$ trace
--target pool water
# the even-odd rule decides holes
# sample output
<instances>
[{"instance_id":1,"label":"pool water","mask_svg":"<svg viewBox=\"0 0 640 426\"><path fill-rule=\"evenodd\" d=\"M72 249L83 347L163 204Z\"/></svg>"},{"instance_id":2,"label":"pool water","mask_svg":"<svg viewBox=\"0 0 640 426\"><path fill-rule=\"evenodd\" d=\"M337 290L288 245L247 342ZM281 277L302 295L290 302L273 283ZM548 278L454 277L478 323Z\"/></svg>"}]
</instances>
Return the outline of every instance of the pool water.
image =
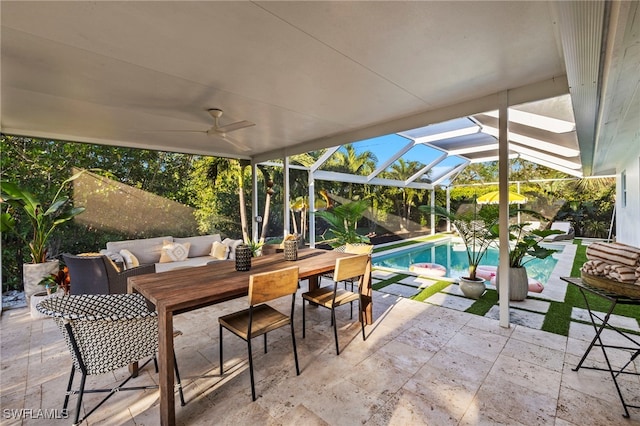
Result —
<instances>
[{"instance_id":1,"label":"pool water","mask_svg":"<svg viewBox=\"0 0 640 426\"><path fill-rule=\"evenodd\" d=\"M409 248L386 255L376 256L373 260L373 265L376 266L408 271L411 264L420 263L437 263L447 268L447 277L456 278L468 275L468 261L466 251L463 244L450 241L438 245L428 244ZM534 278L545 285L558 260L553 255L543 259L534 259L526 263L527 274L529 278ZM482 259L481 264L497 266L499 252L497 248L491 247ZM548 246L551 248L561 250L563 246L555 247Z\"/></svg>"}]
</instances>

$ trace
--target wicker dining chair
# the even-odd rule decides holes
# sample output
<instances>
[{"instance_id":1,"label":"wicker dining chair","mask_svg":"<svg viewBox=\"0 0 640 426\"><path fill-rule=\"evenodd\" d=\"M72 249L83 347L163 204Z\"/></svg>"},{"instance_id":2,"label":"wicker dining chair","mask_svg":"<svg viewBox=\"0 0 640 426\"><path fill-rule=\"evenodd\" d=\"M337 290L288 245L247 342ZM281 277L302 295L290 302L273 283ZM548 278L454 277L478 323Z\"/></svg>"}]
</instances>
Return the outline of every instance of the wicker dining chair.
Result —
<instances>
[{"instance_id":1,"label":"wicker dining chair","mask_svg":"<svg viewBox=\"0 0 640 426\"><path fill-rule=\"evenodd\" d=\"M74 295L87 294L122 294L127 293L127 279L131 276L153 273L155 273L155 265L151 264L137 267L120 271L116 266L107 256L98 254L92 255L74 255L66 253L62 255L63 261L68 268L71 281L70 288L70 294Z\"/></svg>"},{"instance_id":2,"label":"wicker dining chair","mask_svg":"<svg viewBox=\"0 0 640 426\"><path fill-rule=\"evenodd\" d=\"M249 287L249 308L223 316L219 318L220 344L220 375L224 373L223 354L223 327L247 342L252 399L256 401L251 340L255 337L264 335L264 352L267 353L267 333L274 330L288 325L290 326L296 370L296 374L300 375L293 321L296 294L298 286L299 267L292 267L274 271L250 275ZM286 296L291 296L291 308L288 316L265 303Z\"/></svg>"},{"instance_id":3,"label":"wicker dining chair","mask_svg":"<svg viewBox=\"0 0 640 426\"><path fill-rule=\"evenodd\" d=\"M303 302L303 338L306 338L306 316L305 301L331 310L331 321L334 331L336 350L338 356L340 353L338 339L337 326L335 312L335 308L358 300L360 310L362 306L361 294L364 277L370 267L371 257L367 254L361 254L349 257L339 258L336 261L334 273L334 285L325 286L302 294ZM358 282L358 292L349 291L345 289L338 289L338 283L347 279L352 279ZM361 314L359 318L361 325L363 340L366 340L364 325L365 320ZM353 318L353 310L351 310L351 318Z\"/></svg>"},{"instance_id":4,"label":"wicker dining chair","mask_svg":"<svg viewBox=\"0 0 640 426\"><path fill-rule=\"evenodd\" d=\"M112 295L70 295L45 299L37 305L38 311L53 318L61 331L71 354L73 363L62 409L67 410L70 395L78 393L74 424L84 421L89 416L115 393L121 391L157 388L157 385L149 386L123 387L134 376L131 375L115 387L108 389L85 389L87 376L108 373L149 357L140 368L144 368L150 361L155 359L158 348L158 331L157 312L149 310L145 298L138 294L116 294ZM79 419L84 393L105 392L109 394L86 413L83 418ZM181 404L185 404L177 363L174 362L177 383ZM74 376L77 369L82 375L79 388L72 391Z\"/></svg>"}]
</instances>

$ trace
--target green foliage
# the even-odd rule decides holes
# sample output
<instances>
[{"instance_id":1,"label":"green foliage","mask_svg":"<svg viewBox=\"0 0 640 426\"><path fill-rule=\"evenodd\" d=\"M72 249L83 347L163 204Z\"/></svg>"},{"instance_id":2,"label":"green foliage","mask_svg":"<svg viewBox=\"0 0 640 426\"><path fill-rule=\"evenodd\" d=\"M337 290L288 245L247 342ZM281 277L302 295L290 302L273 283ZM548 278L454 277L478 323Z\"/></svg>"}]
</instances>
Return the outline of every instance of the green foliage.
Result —
<instances>
[{"instance_id":1,"label":"green foliage","mask_svg":"<svg viewBox=\"0 0 640 426\"><path fill-rule=\"evenodd\" d=\"M544 259L558 251L539 246L546 236L563 233L562 231L550 230L528 229L531 223L521 223L519 224L511 224L509 227L509 239L511 243L509 247L509 263L512 268L522 267L527 263L535 258ZM491 227L491 231L495 238L499 238L499 224L495 224Z\"/></svg>"},{"instance_id":2,"label":"green foliage","mask_svg":"<svg viewBox=\"0 0 640 426\"><path fill-rule=\"evenodd\" d=\"M369 243L370 241L368 237L357 233L357 223L362 217L364 213L369 207L368 201L364 200L359 200L340 205L330 210L319 211L315 214L327 222L334 237L332 240L326 241L333 247L341 246L347 243Z\"/></svg>"},{"instance_id":3,"label":"green foliage","mask_svg":"<svg viewBox=\"0 0 640 426\"><path fill-rule=\"evenodd\" d=\"M9 211L3 212L0 216L0 231L5 232L10 231L16 233L19 237L29 248L32 263L44 263L47 259L49 238L55 229L60 225L71 220L76 216L84 211L85 207L73 207L68 196L63 193L69 183L78 178L85 171L82 171L63 181L51 201L46 206L31 193L13 182L1 181L1 194L2 202L10 206ZM16 218L20 213L24 214L31 225L31 232L23 234L16 223Z\"/></svg>"},{"instance_id":4,"label":"green foliage","mask_svg":"<svg viewBox=\"0 0 640 426\"><path fill-rule=\"evenodd\" d=\"M252 257L256 257L260 254L262 247L264 244L264 242L256 241L249 239L246 243L247 246L251 249Z\"/></svg>"},{"instance_id":5,"label":"green foliage","mask_svg":"<svg viewBox=\"0 0 640 426\"><path fill-rule=\"evenodd\" d=\"M473 204L461 206L455 213L448 211L440 206L436 206L432 210L431 206L419 206L420 210L430 214L433 213L437 215L448 219L453 224L464 243L466 249L469 266L469 277L472 281L476 279L476 269L484 257L488 249L494 243L495 235L491 230L494 225L497 221L497 216L484 214L474 198Z\"/></svg>"}]
</instances>

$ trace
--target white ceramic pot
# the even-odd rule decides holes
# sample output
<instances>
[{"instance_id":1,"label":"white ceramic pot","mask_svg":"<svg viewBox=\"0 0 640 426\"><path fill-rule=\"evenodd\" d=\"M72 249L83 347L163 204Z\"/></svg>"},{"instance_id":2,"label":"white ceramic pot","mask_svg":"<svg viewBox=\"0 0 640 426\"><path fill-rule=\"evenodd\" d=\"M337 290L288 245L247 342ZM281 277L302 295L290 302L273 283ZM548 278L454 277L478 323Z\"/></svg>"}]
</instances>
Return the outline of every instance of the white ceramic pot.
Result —
<instances>
[{"instance_id":1,"label":"white ceramic pot","mask_svg":"<svg viewBox=\"0 0 640 426\"><path fill-rule=\"evenodd\" d=\"M461 276L459 284L460 289L466 297L474 299L478 299L485 293L486 287L484 280L480 278L476 278L476 280L472 280Z\"/></svg>"},{"instance_id":2,"label":"white ceramic pot","mask_svg":"<svg viewBox=\"0 0 640 426\"><path fill-rule=\"evenodd\" d=\"M59 270L59 260L46 261L48 262L34 264L28 263L23 264L23 281L25 296L27 302L27 306L30 306L30 299L33 294L46 290L44 286L40 285L41 280L53 273L57 273Z\"/></svg>"},{"instance_id":3,"label":"white ceramic pot","mask_svg":"<svg viewBox=\"0 0 640 426\"><path fill-rule=\"evenodd\" d=\"M38 303L50 297L55 297L55 292L53 295L49 295L46 291L41 291L31 295L30 300L30 311L32 319L42 319L47 318L47 316L39 312L36 307Z\"/></svg>"}]
</instances>

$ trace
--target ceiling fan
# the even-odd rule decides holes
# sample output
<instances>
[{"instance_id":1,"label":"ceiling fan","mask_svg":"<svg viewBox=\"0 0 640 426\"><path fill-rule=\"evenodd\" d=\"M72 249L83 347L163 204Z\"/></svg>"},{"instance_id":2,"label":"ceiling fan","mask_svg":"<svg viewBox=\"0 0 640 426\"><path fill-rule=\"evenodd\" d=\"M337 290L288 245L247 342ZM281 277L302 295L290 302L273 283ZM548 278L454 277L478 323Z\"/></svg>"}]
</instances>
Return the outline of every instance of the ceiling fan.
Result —
<instances>
[{"instance_id":1,"label":"ceiling fan","mask_svg":"<svg viewBox=\"0 0 640 426\"><path fill-rule=\"evenodd\" d=\"M251 148L236 140L227 136L227 133L254 126L256 124L246 120L239 121L222 126L220 125L219 121L223 114L223 110L216 108L211 108L206 111L214 118L214 125L210 128L206 130L166 130L173 132L206 133L206 134L226 141L243 151L250 151Z\"/></svg>"},{"instance_id":2,"label":"ceiling fan","mask_svg":"<svg viewBox=\"0 0 640 426\"><path fill-rule=\"evenodd\" d=\"M244 151L249 151L250 148L236 140L228 137L227 133L239 130L245 128L255 126L255 123L245 120L239 121L222 126L220 125L219 121L223 114L223 110L216 108L212 108L207 110L214 120L214 126L204 132L210 135L217 136L227 141L233 145Z\"/></svg>"}]
</instances>

